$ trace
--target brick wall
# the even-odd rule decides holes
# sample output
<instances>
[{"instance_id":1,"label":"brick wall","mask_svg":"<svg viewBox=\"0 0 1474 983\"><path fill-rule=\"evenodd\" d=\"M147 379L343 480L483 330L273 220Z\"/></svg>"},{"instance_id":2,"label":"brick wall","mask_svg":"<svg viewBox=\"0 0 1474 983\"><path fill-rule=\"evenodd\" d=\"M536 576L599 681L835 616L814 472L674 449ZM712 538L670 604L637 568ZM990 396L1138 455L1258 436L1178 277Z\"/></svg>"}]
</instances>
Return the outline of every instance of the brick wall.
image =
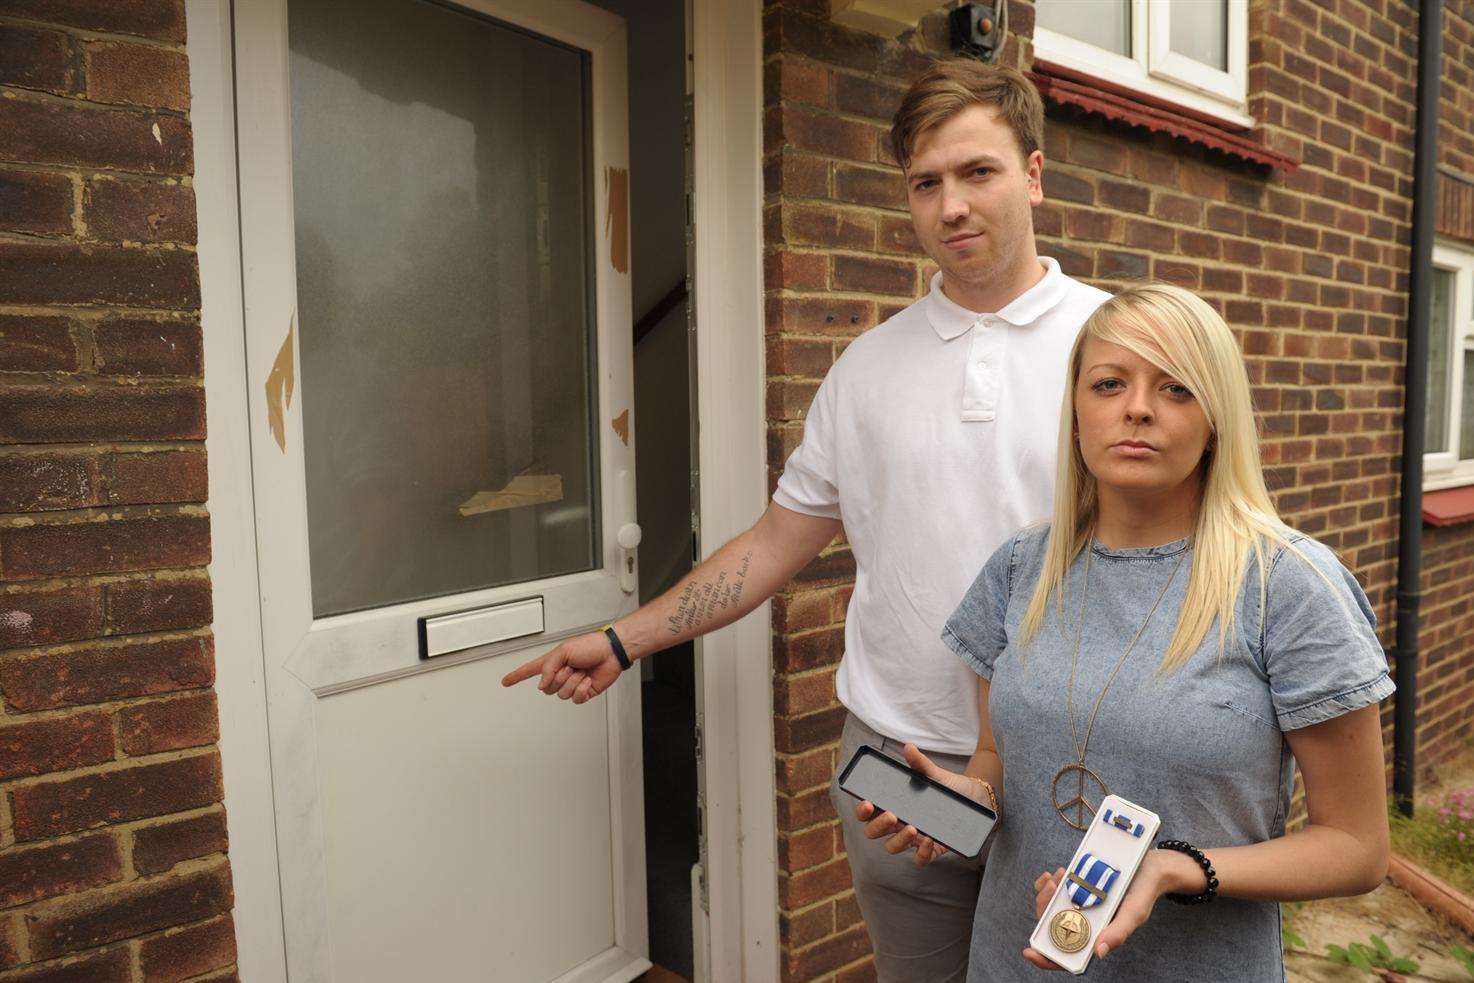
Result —
<instances>
[{"instance_id":1,"label":"brick wall","mask_svg":"<svg viewBox=\"0 0 1474 983\"><path fill-rule=\"evenodd\" d=\"M1273 171L1180 140L1051 105L1046 128L1045 203L1035 213L1041 253L1056 257L1070 274L1108 289L1125 278L1159 277L1197 290L1224 313L1248 355L1270 486L1287 521L1336 548L1366 587L1390 646L1394 629L1402 390L1415 114L1416 4L1394 0L1262 0L1251 5L1249 92L1261 142L1301 162L1294 171ZM826 0L770 0L765 14L766 216L769 464L773 479L798 441L807 404L844 343L920 295L930 268L911 237L900 178L885 149L884 132L902 86L946 39L938 14L927 17L913 35L889 42L828 23ZM859 980L873 975L827 790L843 714L832 692L854 562L841 540L790 584L773 607L781 926L785 978ZM1429 764L1458 747L1474 708L1474 527L1427 531L1421 763ZM1471 4L1454 2L1446 25L1445 161L1472 173ZM1032 3L1014 1L1007 64L1031 66ZM1383 722L1390 742L1390 702Z\"/></svg>"},{"instance_id":2,"label":"brick wall","mask_svg":"<svg viewBox=\"0 0 1474 983\"><path fill-rule=\"evenodd\" d=\"M183 0L0 0L0 699L0 972L0 980L99 983L235 978L235 951L213 683L204 413L187 61Z\"/></svg>"},{"instance_id":3,"label":"brick wall","mask_svg":"<svg viewBox=\"0 0 1474 983\"><path fill-rule=\"evenodd\" d=\"M1460 526L1424 529L1420 642L1422 650L1419 687L1418 766L1423 770L1469 747L1474 728L1474 523ZM1474 250L1474 1L1448 0L1444 4L1443 57L1439 143L1440 184L1438 226L1440 236Z\"/></svg>"}]
</instances>

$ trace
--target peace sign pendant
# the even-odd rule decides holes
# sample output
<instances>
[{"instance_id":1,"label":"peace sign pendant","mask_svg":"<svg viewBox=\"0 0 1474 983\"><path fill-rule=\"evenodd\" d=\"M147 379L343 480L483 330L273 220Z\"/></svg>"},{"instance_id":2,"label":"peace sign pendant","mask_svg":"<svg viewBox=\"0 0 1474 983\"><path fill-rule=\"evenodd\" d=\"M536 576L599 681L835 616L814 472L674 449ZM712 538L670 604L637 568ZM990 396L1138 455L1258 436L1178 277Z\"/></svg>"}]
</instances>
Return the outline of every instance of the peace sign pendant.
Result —
<instances>
[{"instance_id":1,"label":"peace sign pendant","mask_svg":"<svg viewBox=\"0 0 1474 983\"><path fill-rule=\"evenodd\" d=\"M1096 812L1100 800L1110 793L1102 779L1082 763L1076 763L1061 768L1054 777L1051 789L1052 804L1060 818L1073 829L1083 831L1087 829ZM1061 801L1061 780L1072 775L1075 779L1074 796L1066 801ZM1093 805L1087 798L1087 785L1097 801ZM1070 786L1066 784L1065 789L1069 790Z\"/></svg>"}]
</instances>

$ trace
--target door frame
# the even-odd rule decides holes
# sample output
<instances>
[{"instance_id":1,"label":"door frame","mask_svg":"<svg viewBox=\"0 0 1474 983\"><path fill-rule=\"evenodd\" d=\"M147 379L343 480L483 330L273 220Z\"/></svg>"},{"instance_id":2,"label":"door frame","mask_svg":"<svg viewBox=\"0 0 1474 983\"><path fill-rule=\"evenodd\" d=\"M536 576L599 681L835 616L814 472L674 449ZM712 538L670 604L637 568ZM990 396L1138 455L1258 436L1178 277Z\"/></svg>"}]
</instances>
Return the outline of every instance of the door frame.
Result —
<instances>
[{"instance_id":1,"label":"door frame","mask_svg":"<svg viewBox=\"0 0 1474 983\"><path fill-rule=\"evenodd\" d=\"M236 158L231 0L187 0L206 387L210 423L207 441L213 545L212 580L221 748L235 895L235 926L241 977L263 983L287 980L282 900L268 732L248 413ZM696 269L722 271L696 282L701 541L710 552L754 522L766 504L763 322L761 136L761 5L755 0L691 0L695 136ZM778 979L776 830L769 606L765 603L748 617L703 639L707 810L710 979L763 982Z\"/></svg>"}]
</instances>

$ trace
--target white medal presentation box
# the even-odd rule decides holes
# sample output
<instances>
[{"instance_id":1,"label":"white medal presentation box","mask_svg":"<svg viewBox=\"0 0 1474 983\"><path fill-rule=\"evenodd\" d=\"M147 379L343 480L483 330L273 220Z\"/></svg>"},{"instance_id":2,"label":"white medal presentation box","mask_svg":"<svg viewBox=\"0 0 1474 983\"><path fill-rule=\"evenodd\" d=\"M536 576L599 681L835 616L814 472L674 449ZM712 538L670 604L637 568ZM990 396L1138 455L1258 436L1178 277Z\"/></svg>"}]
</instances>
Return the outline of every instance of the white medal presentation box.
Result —
<instances>
[{"instance_id":1,"label":"white medal presentation box","mask_svg":"<svg viewBox=\"0 0 1474 983\"><path fill-rule=\"evenodd\" d=\"M1076 976L1085 973L1101 931L1108 925L1157 833L1161 820L1156 814L1112 793L1103 799L1073 858L1066 868L1066 874L1030 937L1030 946Z\"/></svg>"}]
</instances>

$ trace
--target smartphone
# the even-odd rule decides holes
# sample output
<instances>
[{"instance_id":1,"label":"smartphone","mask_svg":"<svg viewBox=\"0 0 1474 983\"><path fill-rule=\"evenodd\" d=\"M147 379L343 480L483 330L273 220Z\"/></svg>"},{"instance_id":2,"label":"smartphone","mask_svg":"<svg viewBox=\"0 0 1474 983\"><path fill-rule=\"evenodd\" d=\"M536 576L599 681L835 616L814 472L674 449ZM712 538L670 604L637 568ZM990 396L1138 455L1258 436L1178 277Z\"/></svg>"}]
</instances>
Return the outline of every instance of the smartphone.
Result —
<instances>
[{"instance_id":1,"label":"smartphone","mask_svg":"<svg viewBox=\"0 0 1474 983\"><path fill-rule=\"evenodd\" d=\"M858 800L868 800L880 810L892 812L901 820L964 858L978 858L998 819L991 809L915 771L905 764L870 747L861 745L839 775L839 788Z\"/></svg>"}]
</instances>

